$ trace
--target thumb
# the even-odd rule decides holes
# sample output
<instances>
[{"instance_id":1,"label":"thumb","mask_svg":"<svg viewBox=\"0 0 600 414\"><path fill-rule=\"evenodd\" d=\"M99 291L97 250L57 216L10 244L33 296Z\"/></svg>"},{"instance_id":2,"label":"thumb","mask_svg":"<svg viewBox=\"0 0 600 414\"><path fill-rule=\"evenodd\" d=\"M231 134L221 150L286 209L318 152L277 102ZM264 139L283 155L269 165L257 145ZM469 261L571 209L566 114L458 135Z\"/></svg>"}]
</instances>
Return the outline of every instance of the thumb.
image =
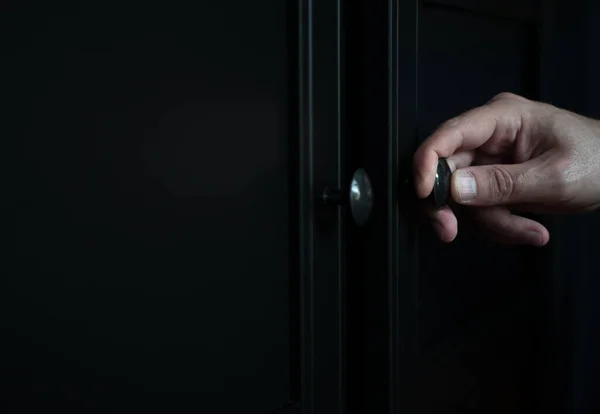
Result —
<instances>
[{"instance_id":1,"label":"thumb","mask_svg":"<svg viewBox=\"0 0 600 414\"><path fill-rule=\"evenodd\" d=\"M521 164L476 166L456 170L453 174L451 180L451 187L452 197L457 203L478 206L485 206L532 202L542 200L547 193L543 187L539 172L539 162L533 159Z\"/></svg>"}]
</instances>

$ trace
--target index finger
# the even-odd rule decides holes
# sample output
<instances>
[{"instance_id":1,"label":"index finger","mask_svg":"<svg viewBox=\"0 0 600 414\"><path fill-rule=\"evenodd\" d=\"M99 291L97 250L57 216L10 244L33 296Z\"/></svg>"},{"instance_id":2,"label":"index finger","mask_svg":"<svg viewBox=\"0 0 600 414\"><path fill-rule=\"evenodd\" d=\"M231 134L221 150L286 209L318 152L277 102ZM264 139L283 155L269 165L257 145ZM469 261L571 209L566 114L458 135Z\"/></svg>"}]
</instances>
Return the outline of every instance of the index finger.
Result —
<instances>
[{"instance_id":1,"label":"index finger","mask_svg":"<svg viewBox=\"0 0 600 414\"><path fill-rule=\"evenodd\" d=\"M521 117L513 108L493 101L492 103L476 108L446 122L424 141L414 155L414 170L416 191L419 198L425 198L432 192L438 160L443 157L448 157L458 151L464 151L477 149L494 137L500 137L504 139L514 139L520 127Z\"/></svg>"}]
</instances>

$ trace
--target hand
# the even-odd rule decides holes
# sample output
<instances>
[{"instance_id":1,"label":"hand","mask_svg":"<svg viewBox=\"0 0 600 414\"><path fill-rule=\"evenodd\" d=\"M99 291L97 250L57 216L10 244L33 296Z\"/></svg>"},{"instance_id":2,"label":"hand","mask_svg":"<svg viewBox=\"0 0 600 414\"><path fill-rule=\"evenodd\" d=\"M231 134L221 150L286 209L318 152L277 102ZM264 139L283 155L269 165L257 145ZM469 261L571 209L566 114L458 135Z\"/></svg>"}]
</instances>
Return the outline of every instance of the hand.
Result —
<instances>
[{"instance_id":1,"label":"hand","mask_svg":"<svg viewBox=\"0 0 600 414\"><path fill-rule=\"evenodd\" d=\"M543 103L532 101L510 93L501 93L483 106L469 111L445 123L422 144L414 156L415 183L417 195L424 199L432 192L438 158L446 157L453 172L451 180L451 195L454 202L470 207L471 212L494 239L501 242L542 246L550 240L548 230L536 221L511 213L511 211L542 213L570 213L591 211L600 206L600 122ZM458 230L457 218L448 206L438 210L429 207L427 213L439 238L447 243L455 239Z\"/></svg>"}]
</instances>

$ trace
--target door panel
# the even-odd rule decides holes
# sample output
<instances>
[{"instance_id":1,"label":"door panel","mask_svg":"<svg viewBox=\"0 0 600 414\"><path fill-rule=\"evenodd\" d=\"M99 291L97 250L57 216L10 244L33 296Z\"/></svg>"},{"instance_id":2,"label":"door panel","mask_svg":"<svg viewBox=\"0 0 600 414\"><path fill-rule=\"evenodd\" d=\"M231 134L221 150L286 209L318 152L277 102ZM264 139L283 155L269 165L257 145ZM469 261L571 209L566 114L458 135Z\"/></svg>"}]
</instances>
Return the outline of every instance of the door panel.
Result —
<instances>
[{"instance_id":1,"label":"door panel","mask_svg":"<svg viewBox=\"0 0 600 414\"><path fill-rule=\"evenodd\" d=\"M19 211L19 251L28 258L21 273L10 280L10 300L20 318L11 322L13 333L27 343L34 358L27 368L50 393L66 387L83 400L101 395L139 398L139 393L153 393L149 400L162 400L160 393L192 393L201 390L206 402L224 413L250 406L257 412L268 412L291 400L290 377L291 368L290 330L295 322L290 315L290 290L296 257L289 255L295 229L291 227L288 146L288 82L286 50L286 5L271 1L258 29L242 17L254 9L240 1L236 14L213 1L198 15L176 8L145 9L143 17L135 9L83 6L75 15L63 16L54 11L43 18L49 29L32 36L28 59L38 88L32 92L31 125L25 137L27 170L27 207ZM233 398L224 398L224 388Z\"/></svg>"},{"instance_id":2,"label":"door panel","mask_svg":"<svg viewBox=\"0 0 600 414\"><path fill-rule=\"evenodd\" d=\"M499 92L507 91L528 96L535 87L531 74L537 67L537 62L531 57L534 32L531 22L490 17L485 14L468 13L440 8L435 5L423 5L420 16L419 65L419 141L421 142L443 122L467 110L483 104ZM447 245L439 242L428 226L421 230L421 254L419 278L419 342L429 342L437 333L452 326L489 294L519 283L521 279L524 256L523 248L503 246L483 241L468 225L467 211L462 211L457 241Z\"/></svg>"},{"instance_id":3,"label":"door panel","mask_svg":"<svg viewBox=\"0 0 600 414\"><path fill-rule=\"evenodd\" d=\"M459 215L459 236L452 244L438 242L428 225L421 228L419 242L420 257L418 275L418 343L419 355L417 397L414 407L416 412L423 413L446 411L455 412L532 412L532 395L526 387L534 369L532 354L535 341L531 306L538 302L529 300L534 291L527 274L530 250L522 247L504 246L485 242L469 224L467 210L456 209ZM419 142L423 141L438 125L464 111L483 104L499 92L508 91L535 98L537 61L534 48L536 31L534 21L500 17L476 9L447 7L425 3L421 8L419 19L418 91L419 109L418 116Z\"/></svg>"},{"instance_id":4,"label":"door panel","mask_svg":"<svg viewBox=\"0 0 600 414\"><path fill-rule=\"evenodd\" d=\"M370 63L363 68L365 96L386 95L387 101L368 100L371 117L363 114L364 164L375 166L377 197L386 203L375 208L368 232L363 301L368 305L364 330L366 378L377 377L379 382L365 387L364 404L377 412L444 413L531 413L536 408L537 354L545 352L538 339L540 282L533 266L535 255L530 248L500 246L485 242L461 214L459 218L460 236L453 244L441 244L434 236L429 224L420 215L411 185L410 170L415 149L440 123L466 110L482 104L499 92L510 91L537 99L539 69L537 17L523 1L517 11L508 6L517 2L423 1L392 1L384 9L369 5L360 26L370 37L370 45L387 43L387 50L369 48L363 52L363 60ZM386 127L387 139L378 138L381 134L382 125ZM371 299L374 295L381 299L377 304Z\"/></svg>"},{"instance_id":5,"label":"door panel","mask_svg":"<svg viewBox=\"0 0 600 414\"><path fill-rule=\"evenodd\" d=\"M8 389L9 410L58 408L78 412L127 412L153 409L218 413L244 412L269 413L288 407L308 413L323 408L335 413L342 405L341 221L335 208L326 228L315 229L314 189L325 181L339 186L339 81L339 6L313 8L312 2L264 1L159 5L78 1L62 7L26 4L15 6L11 35L20 41L9 51L16 78L15 101L25 115L14 124L21 141L16 218L16 265L3 277L3 332L2 382ZM312 48L313 29L332 39ZM317 120L307 96L329 104L319 107ZM319 146L311 145L318 130Z\"/></svg>"}]
</instances>

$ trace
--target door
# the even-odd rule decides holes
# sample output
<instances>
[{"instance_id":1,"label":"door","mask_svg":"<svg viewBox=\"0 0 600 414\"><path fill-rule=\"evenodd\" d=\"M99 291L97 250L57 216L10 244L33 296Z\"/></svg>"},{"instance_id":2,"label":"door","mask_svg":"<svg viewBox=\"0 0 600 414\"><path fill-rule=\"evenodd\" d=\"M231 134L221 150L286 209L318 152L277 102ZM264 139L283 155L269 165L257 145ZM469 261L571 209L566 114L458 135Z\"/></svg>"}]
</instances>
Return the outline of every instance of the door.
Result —
<instances>
[{"instance_id":1,"label":"door","mask_svg":"<svg viewBox=\"0 0 600 414\"><path fill-rule=\"evenodd\" d=\"M316 195L323 186L344 186L340 80L340 11L337 2L259 0L191 2L73 2L61 4L13 2L4 25L12 44L5 52L13 83L9 90L14 117L6 124L5 134L18 138L13 174L16 186L14 255L5 262L1 290L2 352L0 360L3 412L192 412L215 413L343 412L344 398L343 222L340 209L316 209Z\"/></svg>"},{"instance_id":2,"label":"door","mask_svg":"<svg viewBox=\"0 0 600 414\"><path fill-rule=\"evenodd\" d=\"M458 239L448 246L438 242L428 227L420 227L417 279L417 332L416 347L418 352L415 412L441 412L529 413L535 410L536 359L540 345L536 311L541 307L538 298L539 282L532 261L537 252L527 247L503 246L484 241L469 227L467 211L459 211L461 226ZM538 100L539 54L537 50L537 23L533 8L526 2L487 4L476 2L433 1L423 3L419 14L417 139L420 143L442 122L468 109L482 104L499 92L508 91Z\"/></svg>"},{"instance_id":3,"label":"door","mask_svg":"<svg viewBox=\"0 0 600 414\"><path fill-rule=\"evenodd\" d=\"M412 155L419 144L442 122L491 99L497 93L507 91L540 100L542 93L552 92L543 81L549 70L543 63L546 11L533 2L428 0L424 1L392 1L379 5L358 1L354 2L353 22L362 37L354 39L358 45L354 62L362 61L353 74L358 81L363 110L357 124L358 141L363 142L362 161L373 177L377 201L364 245L365 261L362 276L354 284L355 300L366 308L363 323L348 334L362 338L362 346L348 352L362 354L366 362L360 374L349 378L349 388L364 389L360 412L461 413L526 413L557 410L558 404L547 405L549 401L563 401L556 391L557 351L553 348L551 312L552 279L548 266L541 265L550 250L487 243L468 222L464 211L459 214L459 238L451 244L440 243L418 211L411 184Z\"/></svg>"}]
</instances>

